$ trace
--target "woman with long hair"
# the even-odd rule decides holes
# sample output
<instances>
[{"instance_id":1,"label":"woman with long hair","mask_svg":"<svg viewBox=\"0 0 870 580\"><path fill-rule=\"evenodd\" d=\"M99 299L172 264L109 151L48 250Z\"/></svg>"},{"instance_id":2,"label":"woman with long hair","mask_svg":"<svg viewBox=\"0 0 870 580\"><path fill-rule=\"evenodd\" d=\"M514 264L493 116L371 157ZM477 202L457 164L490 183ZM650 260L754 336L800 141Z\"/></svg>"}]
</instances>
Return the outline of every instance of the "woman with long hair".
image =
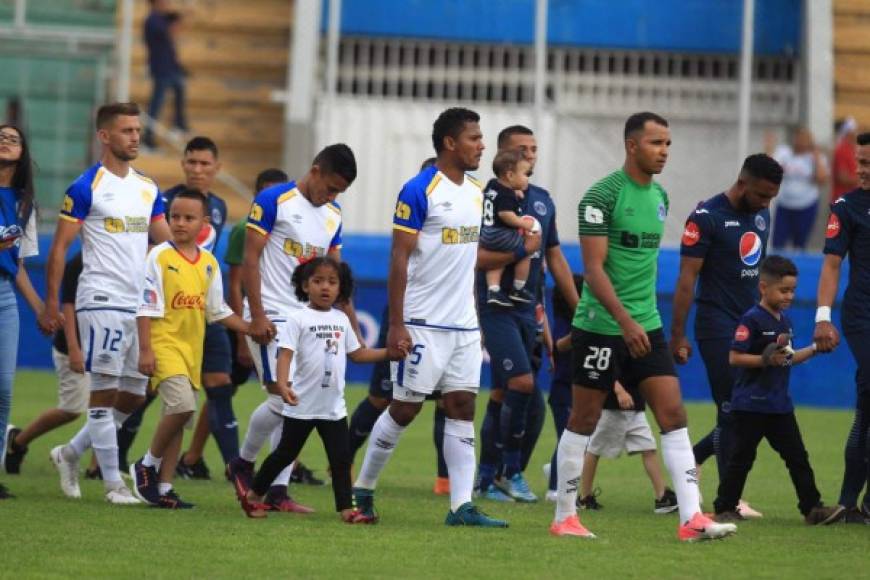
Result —
<instances>
[{"instance_id":1,"label":"woman with long hair","mask_svg":"<svg viewBox=\"0 0 870 580\"><path fill-rule=\"evenodd\" d=\"M14 126L0 124L0 463L5 459L13 383L16 366L19 335L19 317L15 289L19 291L36 314L43 309L43 302L34 289L23 265L23 258L37 255L38 247L33 180L33 167L28 146L24 133ZM4 485L0 484L0 499L11 497Z\"/></svg>"}]
</instances>

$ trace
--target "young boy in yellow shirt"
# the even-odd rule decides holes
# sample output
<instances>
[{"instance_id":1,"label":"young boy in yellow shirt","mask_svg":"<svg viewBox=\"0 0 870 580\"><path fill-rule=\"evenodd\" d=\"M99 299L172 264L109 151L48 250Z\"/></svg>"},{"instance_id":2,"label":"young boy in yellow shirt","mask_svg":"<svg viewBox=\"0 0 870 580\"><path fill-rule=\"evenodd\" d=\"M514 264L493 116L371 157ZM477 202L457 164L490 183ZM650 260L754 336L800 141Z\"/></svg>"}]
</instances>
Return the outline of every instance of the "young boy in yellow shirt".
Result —
<instances>
[{"instance_id":1,"label":"young boy in yellow shirt","mask_svg":"<svg viewBox=\"0 0 870 580\"><path fill-rule=\"evenodd\" d=\"M237 332L247 332L248 324L224 303L221 273L217 261L211 253L198 247L196 238L207 218L207 198L198 191L187 189L175 195L168 212L172 239L152 248L146 259L145 279L137 314L139 342L139 371L151 377L151 387L157 391L163 402L162 414L147 454L130 468L135 496L150 505L170 509L186 509L194 506L182 500L171 487L181 446L184 427L191 425L196 408L196 391L200 389L205 323L218 322Z\"/></svg>"}]
</instances>

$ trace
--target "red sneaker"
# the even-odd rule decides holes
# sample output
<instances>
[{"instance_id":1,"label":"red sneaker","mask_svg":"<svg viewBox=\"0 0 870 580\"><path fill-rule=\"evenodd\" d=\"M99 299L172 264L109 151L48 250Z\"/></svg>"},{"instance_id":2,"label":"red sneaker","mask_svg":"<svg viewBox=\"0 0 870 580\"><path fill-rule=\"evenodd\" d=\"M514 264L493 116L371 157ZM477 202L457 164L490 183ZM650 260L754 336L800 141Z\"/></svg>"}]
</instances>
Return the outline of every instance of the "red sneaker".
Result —
<instances>
[{"instance_id":1,"label":"red sneaker","mask_svg":"<svg viewBox=\"0 0 870 580\"><path fill-rule=\"evenodd\" d=\"M594 540L597 536L584 527L580 522L579 517L575 514L560 521L553 521L549 529L551 535L558 536L569 536L586 538Z\"/></svg>"},{"instance_id":2,"label":"red sneaker","mask_svg":"<svg viewBox=\"0 0 870 580\"><path fill-rule=\"evenodd\" d=\"M316 512L313 508L301 504L295 501L291 497L287 496L283 498L270 498L267 505L271 511L290 513L308 514Z\"/></svg>"},{"instance_id":3,"label":"red sneaker","mask_svg":"<svg viewBox=\"0 0 870 580\"><path fill-rule=\"evenodd\" d=\"M696 512L692 519L679 527L678 532L678 537L681 541L688 542L692 542L713 539L720 539L737 532L737 525L730 523L718 523L714 521L700 512Z\"/></svg>"},{"instance_id":4,"label":"red sneaker","mask_svg":"<svg viewBox=\"0 0 870 580\"><path fill-rule=\"evenodd\" d=\"M238 497L241 506L247 517L255 519L267 518L267 511L269 507L265 504L260 502L253 502L248 499L246 495Z\"/></svg>"}]
</instances>

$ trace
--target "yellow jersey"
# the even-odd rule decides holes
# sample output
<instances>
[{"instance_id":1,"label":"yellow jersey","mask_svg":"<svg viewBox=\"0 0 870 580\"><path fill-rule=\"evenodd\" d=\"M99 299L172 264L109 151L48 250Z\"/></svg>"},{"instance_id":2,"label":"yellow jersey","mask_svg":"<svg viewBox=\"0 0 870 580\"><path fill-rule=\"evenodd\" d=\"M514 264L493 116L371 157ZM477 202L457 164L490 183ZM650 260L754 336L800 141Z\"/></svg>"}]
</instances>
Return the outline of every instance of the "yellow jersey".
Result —
<instances>
[{"instance_id":1,"label":"yellow jersey","mask_svg":"<svg viewBox=\"0 0 870 580\"><path fill-rule=\"evenodd\" d=\"M186 258L170 240L152 248L146 259L145 283L140 296L137 317L151 317L151 344L155 355L156 367L150 383L155 387L166 378L177 375L188 376L195 389L200 387L206 322L214 322L232 315L232 310L224 303L221 273L217 260L209 251L200 248L197 258L192 261Z\"/></svg>"}]
</instances>

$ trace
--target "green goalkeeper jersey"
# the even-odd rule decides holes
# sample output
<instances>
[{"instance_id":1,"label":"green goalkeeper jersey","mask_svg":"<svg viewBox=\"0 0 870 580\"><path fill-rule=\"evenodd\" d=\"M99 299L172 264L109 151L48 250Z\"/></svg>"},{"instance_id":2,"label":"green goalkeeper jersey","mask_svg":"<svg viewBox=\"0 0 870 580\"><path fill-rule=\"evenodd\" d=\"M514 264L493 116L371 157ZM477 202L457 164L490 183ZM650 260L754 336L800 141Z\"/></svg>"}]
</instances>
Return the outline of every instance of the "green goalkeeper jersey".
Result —
<instances>
[{"instance_id":1,"label":"green goalkeeper jersey","mask_svg":"<svg viewBox=\"0 0 870 580\"><path fill-rule=\"evenodd\" d=\"M661 328L662 324L656 301L657 260L669 204L667 194L659 184L652 182L646 186L639 185L620 169L596 183L586 193L578 206L579 236L608 236L608 253L604 263L604 269L612 284L617 296L631 317L647 331ZM585 282L583 292L574 317L573 325L581 330L608 335L623 334L617 322L594 295Z\"/></svg>"}]
</instances>

